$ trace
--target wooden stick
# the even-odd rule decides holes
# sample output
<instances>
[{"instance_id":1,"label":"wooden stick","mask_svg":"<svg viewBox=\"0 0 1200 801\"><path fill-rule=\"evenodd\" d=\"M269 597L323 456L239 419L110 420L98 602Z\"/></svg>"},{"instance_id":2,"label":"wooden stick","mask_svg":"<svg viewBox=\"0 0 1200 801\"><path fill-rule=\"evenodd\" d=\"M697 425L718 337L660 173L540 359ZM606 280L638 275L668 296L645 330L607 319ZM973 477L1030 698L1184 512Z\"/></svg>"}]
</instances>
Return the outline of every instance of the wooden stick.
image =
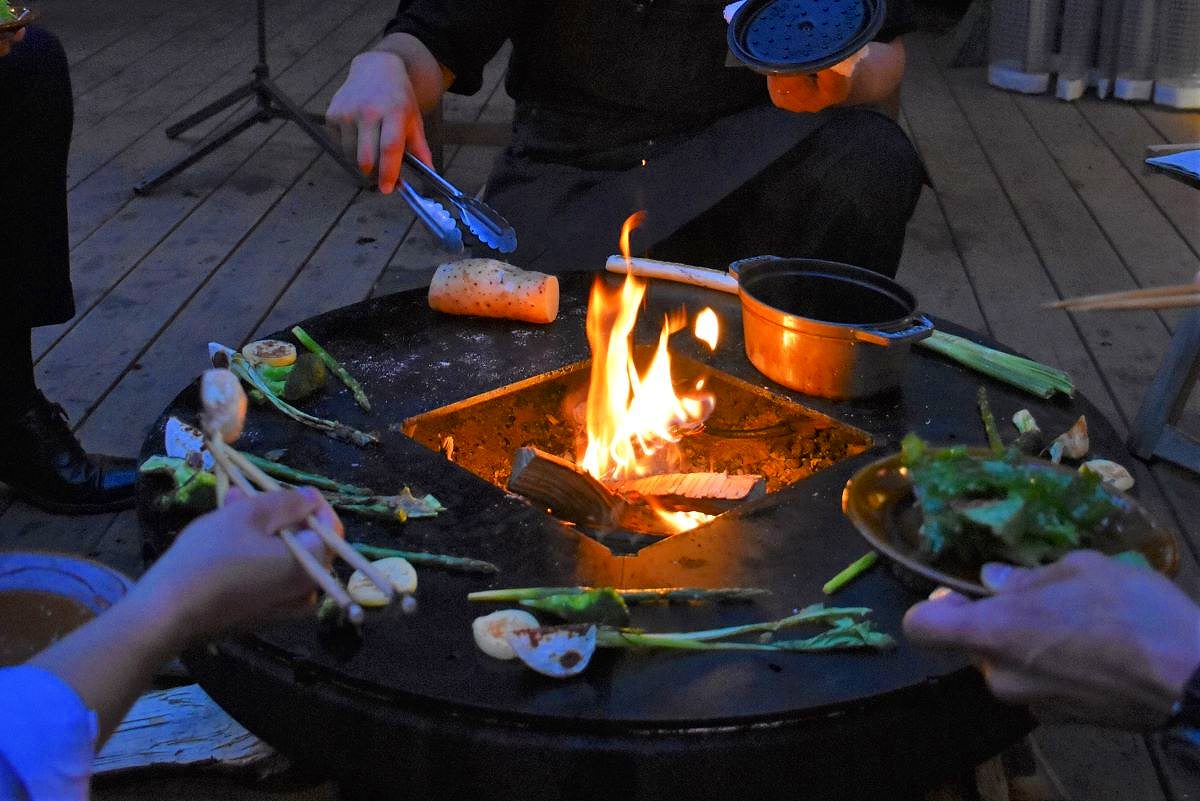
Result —
<instances>
[{"instance_id":1,"label":"wooden stick","mask_svg":"<svg viewBox=\"0 0 1200 801\"><path fill-rule=\"evenodd\" d=\"M365 616L362 607L351 598L345 588L337 582L309 551L300 545L291 531L285 530L280 532L280 536L288 550L314 582L331 598L337 603L351 623L360 624ZM228 476L232 482L248 495L256 495L259 491L228 458L229 449L222 439L209 437L209 449L215 461Z\"/></svg>"},{"instance_id":2,"label":"wooden stick","mask_svg":"<svg viewBox=\"0 0 1200 801\"><path fill-rule=\"evenodd\" d=\"M1141 298L1120 298L1064 307L1066 310L1076 312L1106 310L1154 310L1200 306L1200 290L1191 294Z\"/></svg>"},{"instance_id":3,"label":"wooden stick","mask_svg":"<svg viewBox=\"0 0 1200 801\"><path fill-rule=\"evenodd\" d=\"M1044 308L1067 309L1118 300L1167 297L1188 295L1200 292L1200 284L1194 283L1189 283L1109 293L1097 294L1065 299L1045 304Z\"/></svg>"},{"instance_id":4,"label":"wooden stick","mask_svg":"<svg viewBox=\"0 0 1200 801\"><path fill-rule=\"evenodd\" d=\"M716 270L688 265L635 257L628 265L622 256L614 255L607 259L606 268L609 272L625 274L631 269L634 276L671 281L717 290L735 295L739 292L737 279L727 273Z\"/></svg>"},{"instance_id":5,"label":"wooden stick","mask_svg":"<svg viewBox=\"0 0 1200 801\"><path fill-rule=\"evenodd\" d=\"M311 515L306 518L306 524L318 534L327 547L350 565L364 574L390 602L395 592L393 586L372 563L351 547L337 532L332 530L315 516ZM283 485L273 478L235 449L222 443L220 447L231 462L261 488L270 491L283 489Z\"/></svg>"}]
</instances>

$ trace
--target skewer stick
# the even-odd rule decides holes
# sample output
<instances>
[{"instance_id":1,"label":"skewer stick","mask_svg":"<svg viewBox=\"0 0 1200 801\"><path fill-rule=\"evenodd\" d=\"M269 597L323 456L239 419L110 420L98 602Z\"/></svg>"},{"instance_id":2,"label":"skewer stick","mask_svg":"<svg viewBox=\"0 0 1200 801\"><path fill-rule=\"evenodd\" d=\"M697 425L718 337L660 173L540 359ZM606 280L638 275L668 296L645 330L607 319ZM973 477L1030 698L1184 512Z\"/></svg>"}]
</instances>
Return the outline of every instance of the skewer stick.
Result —
<instances>
[{"instance_id":1,"label":"skewer stick","mask_svg":"<svg viewBox=\"0 0 1200 801\"><path fill-rule=\"evenodd\" d=\"M1076 312L1108 310L1156 310L1200 306L1200 290L1191 294L1142 298L1119 298L1064 307L1065 310Z\"/></svg>"},{"instance_id":2,"label":"skewer stick","mask_svg":"<svg viewBox=\"0 0 1200 801\"><path fill-rule=\"evenodd\" d=\"M712 269L650 259L635 257L627 264L623 256L609 256L605 268L610 272L621 274L631 271L634 276L678 282L703 287L736 295L738 291L738 280L727 273Z\"/></svg>"},{"instance_id":3,"label":"skewer stick","mask_svg":"<svg viewBox=\"0 0 1200 801\"><path fill-rule=\"evenodd\" d=\"M343 610L348 620L356 625L361 623L364 617L364 613L360 605L351 598L346 590L317 560L312 554L298 543L293 532L285 530L280 532L280 536L288 550L314 582ZM228 446L218 437L209 436L209 449L216 463L232 482L248 495L252 496L260 492L230 460Z\"/></svg>"},{"instance_id":4,"label":"skewer stick","mask_svg":"<svg viewBox=\"0 0 1200 801\"><path fill-rule=\"evenodd\" d=\"M361 571L379 590L390 601L394 596L394 587L371 562L350 546L337 532L332 530L316 517L311 515L306 519L306 523L322 539L326 546L354 568ZM263 489L270 491L283 489L283 485L273 478L235 449L222 442L218 447L222 449L226 457L253 482Z\"/></svg>"},{"instance_id":5,"label":"skewer stick","mask_svg":"<svg viewBox=\"0 0 1200 801\"><path fill-rule=\"evenodd\" d=\"M1200 294L1200 284L1190 283L1109 293L1104 293L1065 299L1045 304L1045 308L1082 310L1082 307L1090 307L1115 301L1174 297Z\"/></svg>"}]
</instances>

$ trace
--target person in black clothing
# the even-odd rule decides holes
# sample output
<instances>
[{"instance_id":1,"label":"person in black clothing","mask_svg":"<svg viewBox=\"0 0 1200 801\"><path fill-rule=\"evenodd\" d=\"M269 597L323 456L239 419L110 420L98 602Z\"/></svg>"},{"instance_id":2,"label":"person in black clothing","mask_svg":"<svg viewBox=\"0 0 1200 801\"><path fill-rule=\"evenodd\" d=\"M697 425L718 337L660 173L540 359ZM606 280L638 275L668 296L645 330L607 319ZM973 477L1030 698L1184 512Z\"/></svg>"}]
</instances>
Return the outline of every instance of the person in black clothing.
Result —
<instances>
[{"instance_id":1,"label":"person in black clothing","mask_svg":"<svg viewBox=\"0 0 1200 801\"><path fill-rule=\"evenodd\" d=\"M8 214L0 257L0 450L0 481L18 496L44 508L61 513L88 513L114 510L131 506L136 475L134 460L87 455L73 436L61 408L47 400L35 386L30 334L33 327L64 322L75 315L69 268L66 186L67 157L74 117L67 60L59 41L44 29L28 28L0 42L0 174L0 198Z\"/></svg>"},{"instance_id":2,"label":"person in black clothing","mask_svg":"<svg viewBox=\"0 0 1200 801\"><path fill-rule=\"evenodd\" d=\"M428 159L419 111L433 108L446 90L470 95L481 87L482 69L507 38L514 43L506 88L516 102L512 143L499 159L488 183L487 199L515 225L520 245L511 261L538 270L596 269L613 249L620 224L633 210L648 210L634 247L655 257L722 268L735 259L762 254L832 259L895 275L907 225L925 177L918 156L899 126L877 108L895 103L904 66L903 33L910 28L908 0L889 1L886 23L848 78L830 69L812 76L766 78L739 65L729 66L721 2L702 0L403 0L381 43L355 58L348 78L332 100L326 116L364 171L377 170L380 190L393 190L405 147Z\"/></svg>"}]
</instances>

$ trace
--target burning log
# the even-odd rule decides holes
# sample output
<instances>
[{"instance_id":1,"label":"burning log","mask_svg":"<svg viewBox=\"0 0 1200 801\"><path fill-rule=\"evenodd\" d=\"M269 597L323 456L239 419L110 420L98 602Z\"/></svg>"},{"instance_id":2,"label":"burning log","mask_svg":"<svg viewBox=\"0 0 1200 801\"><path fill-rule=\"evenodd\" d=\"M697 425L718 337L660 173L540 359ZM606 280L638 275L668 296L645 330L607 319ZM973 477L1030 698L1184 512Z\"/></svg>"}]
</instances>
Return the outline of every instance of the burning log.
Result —
<instances>
[{"instance_id":1,"label":"burning log","mask_svg":"<svg viewBox=\"0 0 1200 801\"><path fill-rule=\"evenodd\" d=\"M668 509L693 510L713 514L719 514L741 503L763 497L766 493L766 483L762 476L754 475L732 475L725 473L705 472L660 474L634 479L619 480L607 483L608 488L623 496L650 498Z\"/></svg>"},{"instance_id":2,"label":"burning log","mask_svg":"<svg viewBox=\"0 0 1200 801\"><path fill-rule=\"evenodd\" d=\"M521 447L514 456L507 489L547 508L556 516L574 523L605 529L614 527L624 506L624 502L592 476L571 462L533 447Z\"/></svg>"}]
</instances>

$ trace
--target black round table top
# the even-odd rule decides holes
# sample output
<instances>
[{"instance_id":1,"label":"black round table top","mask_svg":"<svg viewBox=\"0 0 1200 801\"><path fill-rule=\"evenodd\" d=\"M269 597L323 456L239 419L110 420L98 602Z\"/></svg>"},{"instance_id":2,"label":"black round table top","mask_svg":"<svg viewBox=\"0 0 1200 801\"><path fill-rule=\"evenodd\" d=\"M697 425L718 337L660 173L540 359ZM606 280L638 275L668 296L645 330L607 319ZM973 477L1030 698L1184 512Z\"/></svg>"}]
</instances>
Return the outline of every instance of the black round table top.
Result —
<instances>
[{"instance_id":1,"label":"black round table top","mask_svg":"<svg viewBox=\"0 0 1200 801\"><path fill-rule=\"evenodd\" d=\"M236 677L240 667L273 673L275 682L294 682L364 713L480 721L585 735L747 728L867 710L876 702L920 704L945 681L967 680L983 709L993 703L962 655L920 649L904 641L901 616L919 598L886 569L877 568L829 600L820 593L822 584L868 548L840 510L840 495L849 476L866 462L895 451L910 430L935 443L985 443L976 405L976 387L986 385L998 420L1029 407L1045 431L1065 430L1079 414L1087 414L1095 453L1112 456L1122 452L1117 433L1085 399L1041 402L916 347L902 390L862 401L834 402L797 395L760 376L744 356L738 298L688 286L654 282L640 318L638 341L652 341L666 311L685 304L692 313L711 305L723 321L722 341L714 355L688 335L673 337L672 349L868 432L875 442L868 451L692 530L622 558L597 543L400 434L400 423L414 415L585 359L588 353L584 324L591 273L561 275L561 310L556 322L544 326L441 314L428 309L424 290L404 292L333 311L302 324L364 384L375 408L365 414L338 385L307 409L380 434L379 444L365 448L337 442L270 411L252 408L240 447L256 452L286 448L285 462L358 484L433 494L449 509L436 518L392 526L346 517L348 538L379 545L469 556L495 562L502 572L490 578L419 569L418 612L408 617L392 608L369 612L359 647L334 649L311 619L273 625L191 657L197 672L217 687L214 695L238 717L255 719L260 699L239 697ZM633 624L652 630L684 630L775 618L815 602L871 607L877 624L899 642L891 651L812 654L750 653L601 652L581 676L558 681L483 655L472 642L471 620L495 608L467 603L467 592L495 587L574 584L617 586L764 586L774 593L751 606L638 607ZM166 416L195 417L195 384L177 397L145 444L143 456L160 452ZM287 740L286 710L273 709L263 726Z\"/></svg>"}]
</instances>

